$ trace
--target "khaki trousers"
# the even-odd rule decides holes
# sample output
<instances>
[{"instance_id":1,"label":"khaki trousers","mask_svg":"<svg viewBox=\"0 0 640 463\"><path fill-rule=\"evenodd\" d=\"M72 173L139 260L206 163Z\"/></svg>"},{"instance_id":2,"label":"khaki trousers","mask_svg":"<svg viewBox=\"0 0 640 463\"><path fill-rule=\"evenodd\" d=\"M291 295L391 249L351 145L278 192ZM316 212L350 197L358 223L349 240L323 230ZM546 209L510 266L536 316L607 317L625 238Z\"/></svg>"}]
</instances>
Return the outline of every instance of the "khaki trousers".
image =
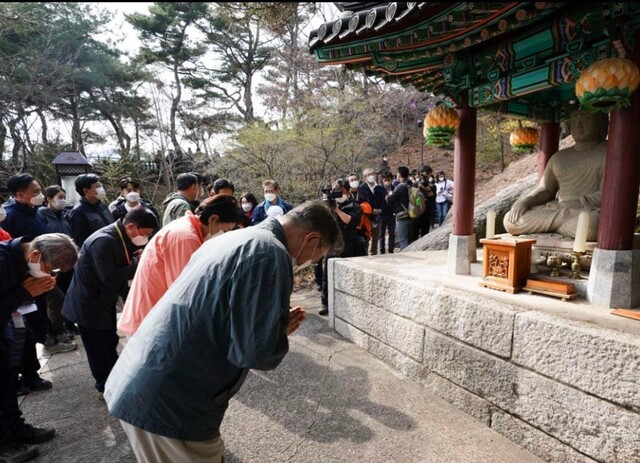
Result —
<instances>
[{"instance_id":1,"label":"khaki trousers","mask_svg":"<svg viewBox=\"0 0 640 463\"><path fill-rule=\"evenodd\" d=\"M162 436L148 432L120 420L122 426L129 440L135 455L139 463L171 463L176 462L185 463L189 462L196 463L224 463L224 442L220 436L212 440L199 442L193 441L186 441Z\"/></svg>"}]
</instances>

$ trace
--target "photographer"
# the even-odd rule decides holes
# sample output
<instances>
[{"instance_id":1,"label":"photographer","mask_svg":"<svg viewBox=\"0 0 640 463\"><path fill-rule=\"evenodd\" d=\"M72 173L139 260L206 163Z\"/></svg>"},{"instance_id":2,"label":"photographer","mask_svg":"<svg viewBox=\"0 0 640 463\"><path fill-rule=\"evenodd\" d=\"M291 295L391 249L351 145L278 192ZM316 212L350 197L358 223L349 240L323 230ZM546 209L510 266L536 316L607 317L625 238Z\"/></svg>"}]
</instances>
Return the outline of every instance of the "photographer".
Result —
<instances>
[{"instance_id":1,"label":"photographer","mask_svg":"<svg viewBox=\"0 0 640 463\"><path fill-rule=\"evenodd\" d=\"M424 196L426 201L426 205L425 212L418 218L414 219L413 228L413 237L411 241L414 241L424 236L429 233L430 228L432 221L432 210L430 207L431 203L435 205L435 197L436 195L435 188L427 179L423 178L419 181L418 185Z\"/></svg>"},{"instance_id":2,"label":"photographer","mask_svg":"<svg viewBox=\"0 0 640 463\"><path fill-rule=\"evenodd\" d=\"M333 184L331 189L323 189L323 199L327 205L334 213L337 219L344 243L344 247L342 253L337 256L331 256L327 255L324 260L324 266L322 290L322 308L319 313L321 315L328 315L328 297L327 264L329 258L336 257L354 257L362 254L359 251L361 247L358 238L356 229L360 222L362 217L362 210L351 193L349 184L346 180L340 179Z\"/></svg>"}]
</instances>

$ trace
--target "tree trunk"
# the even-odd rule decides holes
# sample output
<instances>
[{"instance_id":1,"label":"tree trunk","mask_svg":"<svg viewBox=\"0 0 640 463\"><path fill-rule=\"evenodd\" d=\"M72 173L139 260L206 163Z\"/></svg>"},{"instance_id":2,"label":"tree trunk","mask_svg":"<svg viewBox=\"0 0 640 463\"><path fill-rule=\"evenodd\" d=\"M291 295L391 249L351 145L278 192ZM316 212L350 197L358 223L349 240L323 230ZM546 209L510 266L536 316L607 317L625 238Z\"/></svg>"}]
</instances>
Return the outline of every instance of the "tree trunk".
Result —
<instances>
[{"instance_id":1,"label":"tree trunk","mask_svg":"<svg viewBox=\"0 0 640 463\"><path fill-rule=\"evenodd\" d=\"M36 109L36 111L40 119L41 125L42 127L41 132L42 138L42 142L44 146L48 146L49 143L48 138L48 125L47 120L42 109L40 108Z\"/></svg>"},{"instance_id":2,"label":"tree trunk","mask_svg":"<svg viewBox=\"0 0 640 463\"><path fill-rule=\"evenodd\" d=\"M1 113L0 115L0 161L4 161L4 150L5 148L4 143L7 133L7 129L2 120Z\"/></svg>"},{"instance_id":3,"label":"tree trunk","mask_svg":"<svg viewBox=\"0 0 640 463\"><path fill-rule=\"evenodd\" d=\"M74 94L70 98L70 106L72 118L72 149L81 152L86 158L82 137L78 108L77 101Z\"/></svg>"},{"instance_id":4,"label":"tree trunk","mask_svg":"<svg viewBox=\"0 0 640 463\"><path fill-rule=\"evenodd\" d=\"M245 122L250 122L254 120L254 109L252 99L252 75L248 73L244 90L244 98L243 96L245 107Z\"/></svg>"},{"instance_id":5,"label":"tree trunk","mask_svg":"<svg viewBox=\"0 0 640 463\"><path fill-rule=\"evenodd\" d=\"M291 48L290 69L287 77L291 82L293 101L296 108L301 105L299 84L298 67L297 63L299 50L298 43L298 37L300 33L299 26L298 12L296 10L296 18L294 22L294 26L290 38ZM299 121L300 110L294 110L294 125Z\"/></svg>"},{"instance_id":6,"label":"tree trunk","mask_svg":"<svg viewBox=\"0 0 640 463\"><path fill-rule=\"evenodd\" d=\"M254 108L252 98L252 78L255 71L252 66L254 59L254 51L256 51L259 44L259 27L258 27L254 41L251 35L251 41L247 55L247 64L244 69L245 77L246 77L244 87L243 101L245 106L244 115L244 122L250 122L254 120Z\"/></svg>"},{"instance_id":7,"label":"tree trunk","mask_svg":"<svg viewBox=\"0 0 640 463\"><path fill-rule=\"evenodd\" d=\"M17 164L20 163L20 154L21 148L23 144L16 126L20 118L15 118L17 119L12 119L7 122L9 132L13 142L12 153L12 160L15 165L19 165Z\"/></svg>"},{"instance_id":8,"label":"tree trunk","mask_svg":"<svg viewBox=\"0 0 640 463\"><path fill-rule=\"evenodd\" d=\"M112 112L105 111L102 105L101 106L92 90L89 90L89 95L94 107L98 109L101 114L106 118L113 127L117 140L121 159L128 159L130 155L130 149L131 137L127 134L119 121L114 116Z\"/></svg>"},{"instance_id":9,"label":"tree trunk","mask_svg":"<svg viewBox=\"0 0 640 463\"><path fill-rule=\"evenodd\" d=\"M23 146L25 151L24 156L27 157L27 147L28 149L28 153L33 153L35 149L34 145L29 134L29 128L28 130L29 125L26 119L26 115L22 109L19 111L20 117L20 121L22 124L24 135L24 141Z\"/></svg>"},{"instance_id":10,"label":"tree trunk","mask_svg":"<svg viewBox=\"0 0 640 463\"><path fill-rule=\"evenodd\" d=\"M170 136L176 155L182 154L182 150L177 139L176 126L176 116L179 103L181 99L181 85L179 76L178 71L178 64L176 61L173 66L174 80L176 87L176 95L173 97L171 106L170 115Z\"/></svg>"},{"instance_id":11,"label":"tree trunk","mask_svg":"<svg viewBox=\"0 0 640 463\"><path fill-rule=\"evenodd\" d=\"M139 123L137 119L134 119L135 141L134 151L135 153L135 160L139 162L141 158L140 153L140 132Z\"/></svg>"}]
</instances>

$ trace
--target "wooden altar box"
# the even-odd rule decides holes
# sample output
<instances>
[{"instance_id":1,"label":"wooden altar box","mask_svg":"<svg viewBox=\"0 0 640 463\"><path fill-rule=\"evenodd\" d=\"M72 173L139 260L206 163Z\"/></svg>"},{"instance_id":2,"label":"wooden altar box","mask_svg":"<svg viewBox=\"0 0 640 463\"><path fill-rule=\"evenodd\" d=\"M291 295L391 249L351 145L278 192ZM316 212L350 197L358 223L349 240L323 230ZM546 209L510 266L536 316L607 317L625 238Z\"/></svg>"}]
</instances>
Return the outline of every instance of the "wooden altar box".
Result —
<instances>
[{"instance_id":1,"label":"wooden altar box","mask_svg":"<svg viewBox=\"0 0 640 463\"><path fill-rule=\"evenodd\" d=\"M520 292L525 285L530 273L532 244L536 243L536 239L514 239L486 238L479 241L483 246L483 278L479 285L486 287L512 293Z\"/></svg>"}]
</instances>

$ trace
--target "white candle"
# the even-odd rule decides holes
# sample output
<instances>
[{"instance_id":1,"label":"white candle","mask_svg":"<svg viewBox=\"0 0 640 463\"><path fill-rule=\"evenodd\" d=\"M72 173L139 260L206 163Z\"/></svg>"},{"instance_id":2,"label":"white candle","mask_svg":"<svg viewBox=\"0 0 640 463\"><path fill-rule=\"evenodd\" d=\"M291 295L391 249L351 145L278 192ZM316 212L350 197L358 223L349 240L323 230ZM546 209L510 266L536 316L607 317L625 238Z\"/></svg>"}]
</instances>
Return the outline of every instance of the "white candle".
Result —
<instances>
[{"instance_id":1,"label":"white candle","mask_svg":"<svg viewBox=\"0 0 640 463\"><path fill-rule=\"evenodd\" d=\"M573 249L574 252L585 252L586 248L587 234L589 229L589 225L590 217L589 211L584 210L579 215L575 238Z\"/></svg>"},{"instance_id":2,"label":"white candle","mask_svg":"<svg viewBox=\"0 0 640 463\"><path fill-rule=\"evenodd\" d=\"M495 235L495 226L496 212L492 209L491 209L487 212L486 221L486 238L493 238Z\"/></svg>"}]
</instances>

